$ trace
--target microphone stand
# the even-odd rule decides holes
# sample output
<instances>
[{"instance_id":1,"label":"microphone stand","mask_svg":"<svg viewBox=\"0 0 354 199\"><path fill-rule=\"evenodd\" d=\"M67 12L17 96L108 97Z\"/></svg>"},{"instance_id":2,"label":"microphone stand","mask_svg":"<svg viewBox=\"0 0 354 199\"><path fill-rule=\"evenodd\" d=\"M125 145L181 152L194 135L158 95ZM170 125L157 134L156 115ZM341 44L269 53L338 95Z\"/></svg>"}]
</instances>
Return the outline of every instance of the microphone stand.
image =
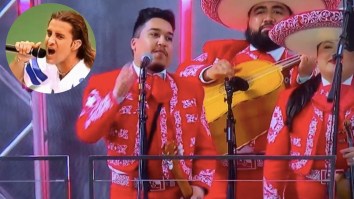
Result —
<instances>
[{"instance_id":1,"label":"microphone stand","mask_svg":"<svg viewBox=\"0 0 354 199\"><path fill-rule=\"evenodd\" d=\"M227 113L226 127L225 131L226 135L226 139L228 146L228 155L235 155L236 153L236 143L235 128L235 124L236 122L233 115L232 108L232 100L234 89L229 78L225 78L225 84L226 98L225 100L227 103L228 108ZM229 159L228 162L228 176L227 195L227 199L234 199L236 190L235 186L236 172L235 167L236 169L236 164L234 159Z\"/></svg>"},{"instance_id":2,"label":"microphone stand","mask_svg":"<svg viewBox=\"0 0 354 199\"><path fill-rule=\"evenodd\" d=\"M139 83L139 125L140 147L140 155L146 155L147 153L147 148L146 121L147 119L145 103L146 101L146 93L145 89L146 75L146 67L141 66L140 68ZM147 170L147 160L145 159L140 159L139 162L138 173L138 185L137 187L138 191L137 198L140 199L148 199L149 184L146 180L148 179Z\"/></svg>"},{"instance_id":3,"label":"microphone stand","mask_svg":"<svg viewBox=\"0 0 354 199\"><path fill-rule=\"evenodd\" d=\"M228 144L228 155L236 155L236 151L237 147L236 145L235 126L236 121L233 114L232 109L232 101L233 93L237 91L244 91L248 90L249 86L248 82L245 80L239 77L236 76L231 78L226 77L224 85L225 83L226 98L225 100L227 103L228 108L227 113L226 130L225 128L226 137L226 141ZM227 195L227 199L235 199L236 188L235 185L235 181L234 181L237 177L236 167L237 165L234 159L229 159L228 162L228 178Z\"/></svg>"},{"instance_id":4,"label":"microphone stand","mask_svg":"<svg viewBox=\"0 0 354 199\"><path fill-rule=\"evenodd\" d=\"M346 45L347 37L348 37L347 32L348 23L350 14L353 14L353 0L346 0L346 8L343 17L343 24L342 31L338 45L337 52L334 56L336 60L336 66L333 79L332 86L327 99L328 102L333 102L332 116L333 116L331 131L332 129L332 137L333 139L331 155L337 155L337 136L339 125L339 114L340 96L342 77L342 62L344 46ZM331 177L328 191L330 197L334 195L334 177L335 165L330 165L331 170L332 171L328 172Z\"/></svg>"}]
</instances>

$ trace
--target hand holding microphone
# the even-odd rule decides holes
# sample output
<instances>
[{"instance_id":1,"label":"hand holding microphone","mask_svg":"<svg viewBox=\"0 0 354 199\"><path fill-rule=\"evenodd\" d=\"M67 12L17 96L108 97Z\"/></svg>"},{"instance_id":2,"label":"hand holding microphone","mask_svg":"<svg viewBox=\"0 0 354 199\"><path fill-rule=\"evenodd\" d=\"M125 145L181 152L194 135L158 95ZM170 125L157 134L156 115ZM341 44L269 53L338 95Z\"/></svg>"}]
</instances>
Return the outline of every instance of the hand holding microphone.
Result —
<instances>
[{"instance_id":1,"label":"hand holding microphone","mask_svg":"<svg viewBox=\"0 0 354 199\"><path fill-rule=\"evenodd\" d=\"M43 56L44 58L46 53L44 49L39 48L41 42L33 43L35 42L24 41L20 41L22 42L16 42L15 46L10 45L6 45L6 50L8 51L17 52L17 62L25 63L29 61L32 57L33 56L42 58Z\"/></svg>"}]
</instances>

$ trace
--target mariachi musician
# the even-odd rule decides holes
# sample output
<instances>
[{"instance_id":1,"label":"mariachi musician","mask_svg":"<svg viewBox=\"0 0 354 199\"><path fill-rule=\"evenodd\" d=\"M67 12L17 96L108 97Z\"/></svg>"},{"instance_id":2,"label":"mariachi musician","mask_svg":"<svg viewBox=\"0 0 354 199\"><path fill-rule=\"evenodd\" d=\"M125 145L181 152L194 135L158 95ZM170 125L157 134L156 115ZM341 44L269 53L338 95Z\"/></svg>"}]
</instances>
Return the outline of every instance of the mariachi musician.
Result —
<instances>
[{"instance_id":1,"label":"mariachi musician","mask_svg":"<svg viewBox=\"0 0 354 199\"><path fill-rule=\"evenodd\" d=\"M295 84L303 82L310 79L316 59L305 56L298 56L271 41L268 36L268 31L279 21L294 14L313 9L334 8L338 6L339 1L319 0L299 0L295 1L283 0L201 0L201 5L205 14L213 20L229 28L245 33L246 40L221 40L209 41L204 45L202 54L193 60L181 64L177 70L180 76L197 78L203 83L205 91L204 105L211 132L219 154L227 154L227 147L225 135L226 113L227 107L224 101L225 94L220 91L225 77L237 75L243 77L249 81L250 89L243 93L236 92L233 99L234 105L233 110L236 121L236 143L239 148L238 153L247 153L256 154L264 152L266 141L265 132L268 128L272 112L274 108L278 92L291 82ZM237 166L238 170L237 175L238 180L259 180L259 182L237 182L237 199L245 196L249 199L262 197L263 162L247 160L243 162L239 161ZM218 161L214 182L207 198L226 198L227 176L228 169L224 162ZM301 58L301 62L290 78L289 69L279 72L276 65L280 64L288 68L298 62Z\"/></svg>"},{"instance_id":2,"label":"mariachi musician","mask_svg":"<svg viewBox=\"0 0 354 199\"><path fill-rule=\"evenodd\" d=\"M336 197L343 199L349 198L349 183L343 183L343 179L348 170L348 165L354 165L354 148L347 143L353 142L354 114L354 37L354 18L349 19L349 40L343 52L342 64L343 68L341 79L341 90L338 122L339 126L338 131L334 134L332 130L333 124L333 103L326 100L332 85L336 63L334 56L337 50L339 37L342 30L343 13L339 10L315 10L290 17L276 25L270 32L271 38L277 43L299 53L304 53L308 55L317 56L317 67L319 74L297 87L284 91L280 96L274 111L267 137L268 141L266 155L287 155L298 156L331 155L333 150L333 143L337 148L335 165L331 165L328 160L316 160L296 159L288 161L280 160L266 160L264 166L264 199L271 199L285 198L290 199L308 199L331 198L328 194L327 178L329 170L334 166L336 171L337 189L342 191L346 189L347 193L339 193L343 197ZM293 194L283 194L287 187L293 187ZM332 135L336 135L337 141L335 144Z\"/></svg>"}]
</instances>

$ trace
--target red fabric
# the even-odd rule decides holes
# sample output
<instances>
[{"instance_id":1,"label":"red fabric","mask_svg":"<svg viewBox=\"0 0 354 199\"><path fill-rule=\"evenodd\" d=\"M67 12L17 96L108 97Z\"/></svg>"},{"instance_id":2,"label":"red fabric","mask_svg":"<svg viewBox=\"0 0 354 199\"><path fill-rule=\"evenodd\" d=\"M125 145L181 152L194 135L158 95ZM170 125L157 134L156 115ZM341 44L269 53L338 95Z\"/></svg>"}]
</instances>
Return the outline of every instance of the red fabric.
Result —
<instances>
[{"instance_id":1,"label":"red fabric","mask_svg":"<svg viewBox=\"0 0 354 199\"><path fill-rule=\"evenodd\" d=\"M202 108L203 92L202 88L192 79L184 78L168 74L164 82L161 78L148 81L146 86L147 92L147 103L146 110L148 118L146 123L148 136L153 116L157 108L157 103L164 102L158 119L156 132L152 140L149 154L154 155L163 155L162 147L165 143L174 141L181 148L180 153L183 155L215 155L215 149L212 142L205 118L204 112ZM99 139L104 138L107 148L107 154L114 156L135 156L139 155L140 140L138 137L139 133L138 128L138 102L137 83L135 83L125 99L118 105L112 94L115 81L119 73L119 69L114 71L92 76L85 90L83 100L83 108L76 126L78 138L83 141L91 143L97 142ZM179 161L186 179L194 179L189 184L199 186L208 191L211 184L215 167L215 160L183 160ZM168 170L168 166L165 161L155 160L148 160L148 174L150 179L173 179L173 174ZM112 171L117 170L124 173L132 180L137 177L138 161L132 160L109 160L108 164L112 169ZM119 193L120 187L126 187L124 179L115 179L115 187L118 190L110 190L114 193ZM119 198L120 195L113 194L110 198ZM166 101L166 94L170 100Z\"/></svg>"},{"instance_id":2,"label":"red fabric","mask_svg":"<svg viewBox=\"0 0 354 199\"><path fill-rule=\"evenodd\" d=\"M192 77L199 81L199 76L202 70L211 65L218 59L225 59L237 66L239 64L257 59L268 61L274 63L274 59L266 53L262 53L258 51L249 52L249 43L243 40L218 40L214 41L209 41L204 45L202 54L193 60L182 63L175 72L182 77ZM239 107L236 107L235 115L236 121L236 132L243 135L248 136L249 132L253 135L258 135L262 132L268 129L271 117L276 101L278 93L274 92L254 100L250 100L240 103ZM238 179L242 180L261 180L258 182L237 182L237 198L257 198L261 198L262 191L263 164L261 160L256 168L248 168L238 171ZM223 163L218 161L215 177L210 193L206 198L209 199L226 198L226 192L227 182L218 182L218 180L223 180L227 179L227 167ZM265 151L266 140L264 135L250 142L246 147L252 148L250 153L261 153ZM212 131L215 129L221 130L225 128L225 123L224 116L210 125ZM286 50L281 59L284 59L292 55ZM286 77L290 78L289 71L283 73ZM292 78L291 83L296 84L296 78ZM285 78L285 82L288 86L290 80ZM292 76L297 76L296 69ZM254 53L255 57L249 55Z\"/></svg>"},{"instance_id":3,"label":"red fabric","mask_svg":"<svg viewBox=\"0 0 354 199\"><path fill-rule=\"evenodd\" d=\"M291 155L295 156L304 155L323 155L330 154L332 140L330 137L330 130L332 121L331 116L332 113L331 104L326 101L330 86L320 86L309 103L297 116L293 122L293 129L290 133L289 130L284 124L286 119L286 105L292 90L285 91L280 97L276 109L275 109L268 134L268 143L266 151L266 155ZM264 172L264 198L281 198L285 187L290 185L287 182L276 180L301 180L291 185L295 187L298 196L292 197L301 199L305 197L309 199L322 198L326 195L326 185L320 182L325 179L326 164L324 161L304 160L279 161L273 160L265 161ZM346 163L339 151L349 146L346 140L346 136L343 130L343 125L344 121L350 121L352 126L354 126L354 83L350 86L342 85L339 119L339 131L337 135L337 156L335 168L346 171L347 167ZM303 180L315 180L313 182L304 182Z\"/></svg>"}]
</instances>

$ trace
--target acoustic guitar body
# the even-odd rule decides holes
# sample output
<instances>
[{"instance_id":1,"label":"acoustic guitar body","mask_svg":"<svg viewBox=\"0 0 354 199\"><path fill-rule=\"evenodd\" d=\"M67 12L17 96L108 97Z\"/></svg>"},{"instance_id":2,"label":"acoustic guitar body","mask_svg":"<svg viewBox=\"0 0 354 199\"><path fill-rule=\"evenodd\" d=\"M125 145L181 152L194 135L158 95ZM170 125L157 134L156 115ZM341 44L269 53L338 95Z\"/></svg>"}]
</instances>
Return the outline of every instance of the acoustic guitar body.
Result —
<instances>
[{"instance_id":1,"label":"acoustic guitar body","mask_svg":"<svg viewBox=\"0 0 354 199\"><path fill-rule=\"evenodd\" d=\"M232 103L234 116L236 121L236 126L235 131L237 148L248 142L269 128L269 124L277 99L279 92L284 89L283 78L280 67L268 62L255 60L237 65L236 68L242 69L234 75L240 77L248 81L249 85L249 89L246 91L238 91L233 94L233 101ZM226 121L227 105L225 101L226 95L224 87L224 82L221 81L204 87L205 93L204 105L206 112L206 116L209 124L213 139L219 154L226 154L227 150L226 135L225 131L226 125Z\"/></svg>"}]
</instances>

